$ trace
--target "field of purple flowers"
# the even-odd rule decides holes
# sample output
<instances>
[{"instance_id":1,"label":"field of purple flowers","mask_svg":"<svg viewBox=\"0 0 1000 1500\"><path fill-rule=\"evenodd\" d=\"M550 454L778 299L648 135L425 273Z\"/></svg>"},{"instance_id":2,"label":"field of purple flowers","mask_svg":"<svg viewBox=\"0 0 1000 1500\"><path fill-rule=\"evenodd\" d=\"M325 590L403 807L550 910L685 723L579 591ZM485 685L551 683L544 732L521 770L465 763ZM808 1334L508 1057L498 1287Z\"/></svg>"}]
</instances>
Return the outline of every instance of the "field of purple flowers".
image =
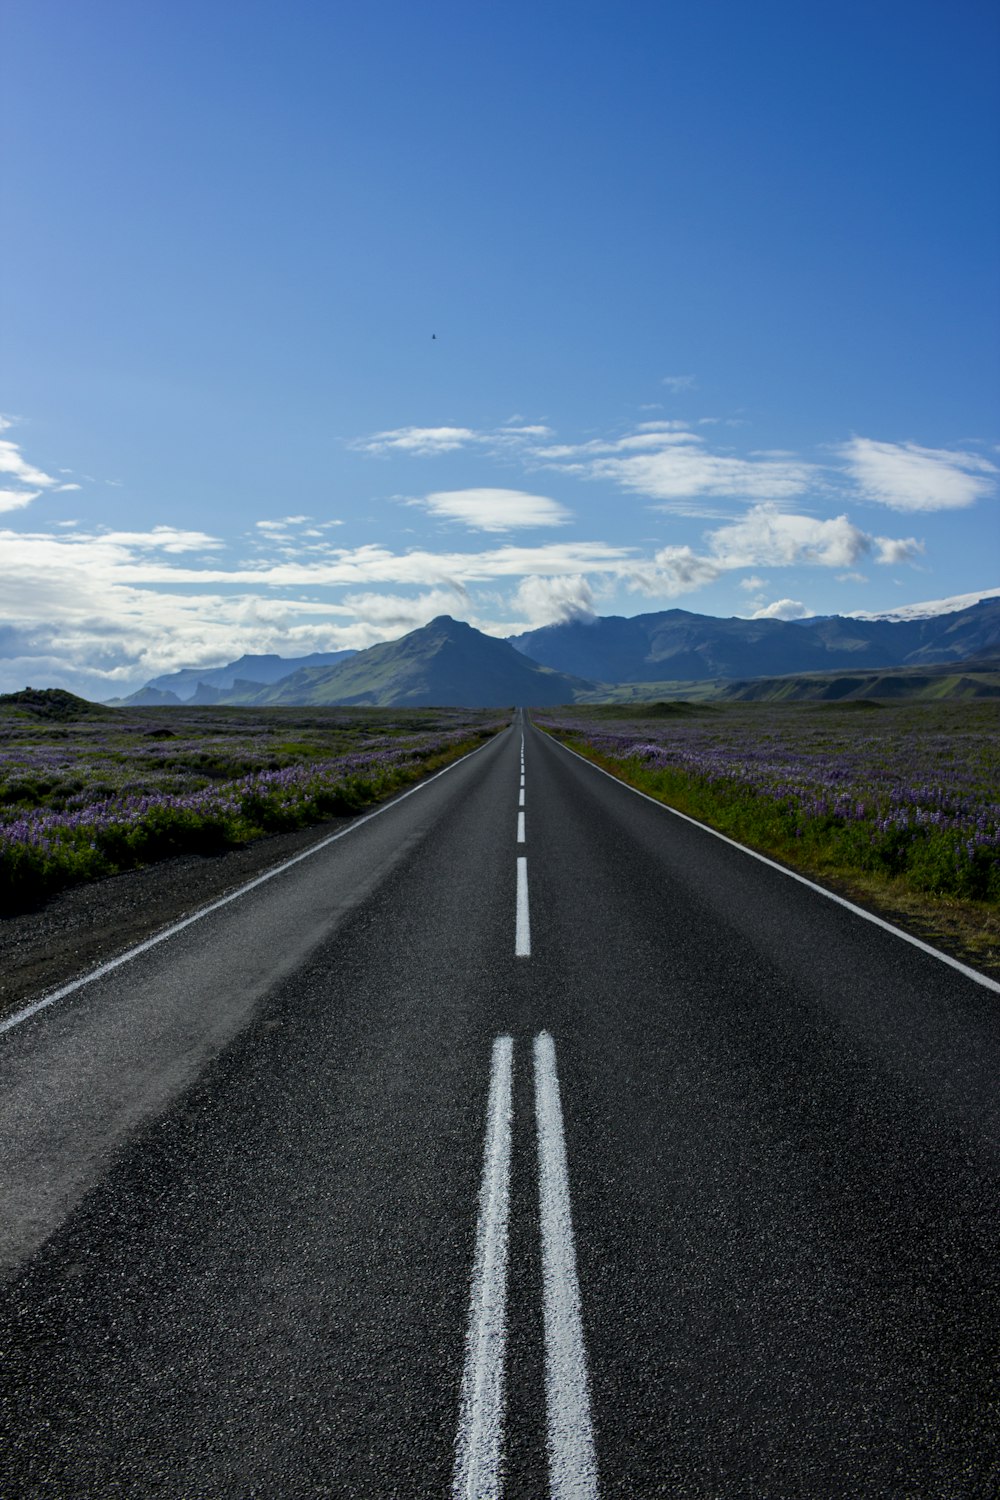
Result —
<instances>
[{"instance_id":1,"label":"field of purple flowers","mask_svg":"<svg viewBox=\"0 0 1000 1500\"><path fill-rule=\"evenodd\" d=\"M733 837L819 871L871 874L900 880L913 891L991 902L1000 901L1000 705L988 702L892 705L740 704L722 706L658 705L647 719L628 709L561 710L536 716L538 723L631 783Z\"/></svg>"},{"instance_id":2,"label":"field of purple flowers","mask_svg":"<svg viewBox=\"0 0 1000 1500\"><path fill-rule=\"evenodd\" d=\"M51 717L41 694L38 709L8 702L0 706L0 911L25 907L66 884L114 873L178 853L210 853L243 844L264 834L294 829L364 808L443 765L503 727L507 719L495 710L249 709L92 710L77 717Z\"/></svg>"}]
</instances>

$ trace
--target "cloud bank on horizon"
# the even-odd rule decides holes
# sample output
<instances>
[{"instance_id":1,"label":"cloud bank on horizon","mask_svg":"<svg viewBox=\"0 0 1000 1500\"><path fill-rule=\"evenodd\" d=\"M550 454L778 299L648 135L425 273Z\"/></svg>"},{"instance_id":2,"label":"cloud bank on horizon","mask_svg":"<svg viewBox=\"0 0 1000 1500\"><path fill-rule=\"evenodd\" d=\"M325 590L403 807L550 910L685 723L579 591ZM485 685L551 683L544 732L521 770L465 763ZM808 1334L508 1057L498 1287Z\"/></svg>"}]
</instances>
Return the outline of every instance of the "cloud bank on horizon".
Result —
<instances>
[{"instance_id":1,"label":"cloud bank on horizon","mask_svg":"<svg viewBox=\"0 0 1000 1500\"><path fill-rule=\"evenodd\" d=\"M4 203L10 209L0 319L0 691L51 684L106 699L180 666L213 666L252 651L288 655L371 645L448 612L500 637L558 620L681 607L708 614L802 620L812 614L880 614L992 591L998 583L1000 203L982 187L1000 174L995 76L1000 13L973 0L907 5L904 46L896 10L851 0L827 9L778 0L765 13L738 0L680 11L642 0L629 7L385 5L124 5L115 0L7 0L4 27Z\"/></svg>"},{"instance_id":2,"label":"cloud bank on horizon","mask_svg":"<svg viewBox=\"0 0 1000 1500\"><path fill-rule=\"evenodd\" d=\"M372 644L415 628L439 613L451 613L501 637L553 622L605 613L698 604L696 596L723 581L742 591L733 613L759 618L802 619L814 612L805 602L777 592L785 575L801 579L818 569L851 584L868 579L858 568L923 569L928 561L925 539L864 528L851 519L847 507L862 505L920 517L991 500L997 467L979 453L853 438L816 456L721 450L686 422L657 420L612 437L563 442L543 423L478 431L463 427L403 428L353 440L351 446L372 457L402 456L416 465L467 449L484 472L516 465L533 481L548 472L581 488L600 483L653 528L659 514L699 523L697 541L636 544L583 535L571 506L546 494L496 485L383 497L386 510L405 504L425 517L422 540L398 547L337 542L342 521L299 513L255 520L229 536L158 523L143 531L94 526L81 516L31 526L27 514L45 494L72 494L79 509L88 486L59 480L25 456L14 435L0 443L7 508L23 525L1 528L3 623L0 691L46 680L108 697L179 666L218 664L249 650L291 655Z\"/></svg>"}]
</instances>

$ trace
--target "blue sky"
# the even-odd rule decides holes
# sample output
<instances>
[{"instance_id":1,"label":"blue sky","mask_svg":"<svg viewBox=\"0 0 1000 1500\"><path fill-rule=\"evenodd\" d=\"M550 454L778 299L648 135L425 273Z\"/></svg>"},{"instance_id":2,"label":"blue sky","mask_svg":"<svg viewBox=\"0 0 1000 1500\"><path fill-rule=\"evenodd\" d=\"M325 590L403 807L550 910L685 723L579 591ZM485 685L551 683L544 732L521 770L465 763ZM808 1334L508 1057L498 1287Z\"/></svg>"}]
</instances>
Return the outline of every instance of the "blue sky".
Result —
<instances>
[{"instance_id":1,"label":"blue sky","mask_svg":"<svg viewBox=\"0 0 1000 1500\"><path fill-rule=\"evenodd\" d=\"M878 612L1000 588L1000 276L1000 20L986 3L666 4L306 3L302 0L5 0L0 29L3 56L0 356L0 690L54 684L102 698L178 666L213 665L252 650L294 655L392 638L445 611L501 636L581 612L630 614L674 607L720 615Z\"/></svg>"}]
</instances>

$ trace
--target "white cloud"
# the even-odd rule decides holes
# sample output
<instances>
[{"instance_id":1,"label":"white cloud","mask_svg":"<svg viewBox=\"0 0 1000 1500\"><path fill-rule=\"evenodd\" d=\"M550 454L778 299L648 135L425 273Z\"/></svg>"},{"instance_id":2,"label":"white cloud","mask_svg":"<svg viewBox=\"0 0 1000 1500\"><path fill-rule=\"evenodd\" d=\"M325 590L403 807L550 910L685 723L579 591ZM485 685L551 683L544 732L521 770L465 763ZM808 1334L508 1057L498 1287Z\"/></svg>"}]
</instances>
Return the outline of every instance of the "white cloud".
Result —
<instances>
[{"instance_id":1,"label":"white cloud","mask_svg":"<svg viewBox=\"0 0 1000 1500\"><path fill-rule=\"evenodd\" d=\"M0 492L0 513L24 508L39 496L41 490L18 490L3 488Z\"/></svg>"},{"instance_id":2,"label":"white cloud","mask_svg":"<svg viewBox=\"0 0 1000 1500\"><path fill-rule=\"evenodd\" d=\"M654 555L655 574L652 591L660 592L655 586L658 580L662 580L664 592L670 596L690 591L716 580L723 569L716 560L696 554L690 546L672 545L659 550Z\"/></svg>"},{"instance_id":3,"label":"white cloud","mask_svg":"<svg viewBox=\"0 0 1000 1500\"><path fill-rule=\"evenodd\" d=\"M433 456L472 446L495 458L516 456L529 465L548 467L577 477L607 481L659 503L657 508L677 514L721 519L729 512L706 509L704 497L783 502L820 483L820 468L783 449L741 457L708 448L704 434L680 419L661 419L639 422L632 431L613 438L596 438L581 442L553 442L551 429L542 424L514 423L483 431L458 426L406 427L380 432L351 444L365 453ZM694 377L679 376L668 378L687 385Z\"/></svg>"},{"instance_id":4,"label":"white cloud","mask_svg":"<svg viewBox=\"0 0 1000 1500\"><path fill-rule=\"evenodd\" d=\"M382 636L387 629L403 633L419 627L435 616L459 611L464 619L469 620L472 613L470 595L464 587L458 586L427 591L408 596L370 592L345 595L342 602L358 619L368 625L377 626Z\"/></svg>"},{"instance_id":5,"label":"white cloud","mask_svg":"<svg viewBox=\"0 0 1000 1500\"><path fill-rule=\"evenodd\" d=\"M655 508L682 514L705 514L704 508L693 503L702 496L781 501L800 494L818 481L817 467L790 454L765 454L744 458L709 450L703 435L679 421L652 421L639 424L634 431L614 440L597 439L581 444L551 444L532 451L538 460L566 472L593 479L606 480L661 504Z\"/></svg>"},{"instance_id":6,"label":"white cloud","mask_svg":"<svg viewBox=\"0 0 1000 1500\"><path fill-rule=\"evenodd\" d=\"M526 451L539 441L552 437L551 429L545 424L527 422L516 417L497 427L481 431L461 426L444 425L433 427L410 426L379 432L368 437L354 440L349 446L362 452L375 455L399 454L405 456L432 457L474 446L499 456L520 450Z\"/></svg>"},{"instance_id":7,"label":"white cloud","mask_svg":"<svg viewBox=\"0 0 1000 1500\"><path fill-rule=\"evenodd\" d=\"M707 534L711 552L726 569L760 566L774 567L807 564L834 567L848 567L872 550L873 539L851 523L845 514L827 521L804 515L785 513L770 505L757 505L740 520Z\"/></svg>"},{"instance_id":8,"label":"white cloud","mask_svg":"<svg viewBox=\"0 0 1000 1500\"><path fill-rule=\"evenodd\" d=\"M751 575L739 581L738 587L748 592L757 593L761 590L767 587L767 580L755 575Z\"/></svg>"},{"instance_id":9,"label":"white cloud","mask_svg":"<svg viewBox=\"0 0 1000 1500\"><path fill-rule=\"evenodd\" d=\"M454 426L422 427L411 426L377 433L366 439L359 440L352 445L371 454L400 453L422 456L436 455L456 450L466 445L482 441L484 436L468 428Z\"/></svg>"},{"instance_id":10,"label":"white cloud","mask_svg":"<svg viewBox=\"0 0 1000 1500\"><path fill-rule=\"evenodd\" d=\"M622 487L658 501L669 502L662 508L670 509L670 502L684 501L700 495L775 500L797 496L807 488L812 477L812 467L797 460L745 459L708 452L694 433L672 437L662 437L651 452L600 460L593 465L594 476L611 479Z\"/></svg>"},{"instance_id":11,"label":"white cloud","mask_svg":"<svg viewBox=\"0 0 1000 1500\"><path fill-rule=\"evenodd\" d=\"M69 535L0 532L7 567L0 576L0 591L36 571L55 576L62 571L91 585L96 607L106 588L118 583L154 585L284 587L465 584L534 574L589 573L616 574L634 558L634 549L587 541L521 546L506 544L486 551L434 552L421 548L399 553L372 543L352 549L329 547L303 561L284 560L235 566L221 564L189 566L145 555L151 550L202 550L222 544L203 533L186 533L163 527L148 533L73 533Z\"/></svg>"},{"instance_id":12,"label":"white cloud","mask_svg":"<svg viewBox=\"0 0 1000 1500\"><path fill-rule=\"evenodd\" d=\"M900 511L923 512L967 507L992 493L995 487L993 476L998 472L995 465L978 455L966 452L925 448L913 443L896 444L855 437L838 451L846 458L848 470L865 498Z\"/></svg>"},{"instance_id":13,"label":"white cloud","mask_svg":"<svg viewBox=\"0 0 1000 1500\"><path fill-rule=\"evenodd\" d=\"M430 515L463 523L471 529L489 532L499 532L522 528L563 525L571 519L570 513L552 498L497 487L430 493L420 502Z\"/></svg>"},{"instance_id":14,"label":"white cloud","mask_svg":"<svg viewBox=\"0 0 1000 1500\"><path fill-rule=\"evenodd\" d=\"M0 512L8 512L28 507L46 489L79 489L78 485L66 486L25 460L18 445L8 439L0 439L0 476L6 476L14 487L0 487ZM10 419L0 417L0 432L9 429L13 424Z\"/></svg>"},{"instance_id":15,"label":"white cloud","mask_svg":"<svg viewBox=\"0 0 1000 1500\"><path fill-rule=\"evenodd\" d=\"M142 550L161 550L173 554L219 549L223 544L221 540L199 531L184 531L170 526L160 525L147 532L100 532L96 539L99 544L103 543L116 548L134 548Z\"/></svg>"},{"instance_id":16,"label":"white cloud","mask_svg":"<svg viewBox=\"0 0 1000 1500\"><path fill-rule=\"evenodd\" d=\"M786 598L776 601L755 611L751 619L765 619L794 620L811 617L815 613L799 601Z\"/></svg>"},{"instance_id":17,"label":"white cloud","mask_svg":"<svg viewBox=\"0 0 1000 1500\"><path fill-rule=\"evenodd\" d=\"M0 473L6 474L23 483L41 489L52 487L59 483L56 479L30 464L23 458L18 445L8 440L0 439Z\"/></svg>"},{"instance_id":18,"label":"white cloud","mask_svg":"<svg viewBox=\"0 0 1000 1500\"><path fill-rule=\"evenodd\" d=\"M594 591L585 576L578 574L559 577L528 577L523 580L516 591L514 603L526 616L531 629L553 623L562 623L572 620L594 618Z\"/></svg>"},{"instance_id":19,"label":"white cloud","mask_svg":"<svg viewBox=\"0 0 1000 1500\"><path fill-rule=\"evenodd\" d=\"M693 374L664 376L660 382L674 393L696 388L696 378Z\"/></svg>"},{"instance_id":20,"label":"white cloud","mask_svg":"<svg viewBox=\"0 0 1000 1500\"><path fill-rule=\"evenodd\" d=\"M880 564L895 565L914 562L918 556L924 553L924 543L912 537L896 539L881 537L873 538L876 547L875 561Z\"/></svg>"}]
</instances>

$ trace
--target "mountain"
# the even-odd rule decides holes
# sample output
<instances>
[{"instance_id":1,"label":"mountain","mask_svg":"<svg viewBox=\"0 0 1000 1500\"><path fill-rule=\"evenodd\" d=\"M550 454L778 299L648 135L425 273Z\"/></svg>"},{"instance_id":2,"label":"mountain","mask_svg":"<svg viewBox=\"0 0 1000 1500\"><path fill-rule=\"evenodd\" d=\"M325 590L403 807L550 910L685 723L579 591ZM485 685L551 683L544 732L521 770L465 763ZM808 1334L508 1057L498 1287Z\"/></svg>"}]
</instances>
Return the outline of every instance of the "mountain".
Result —
<instances>
[{"instance_id":1,"label":"mountain","mask_svg":"<svg viewBox=\"0 0 1000 1500\"><path fill-rule=\"evenodd\" d=\"M252 701L260 705L326 704L388 706L445 706L494 707L518 704L553 705L572 701L579 691L593 690L594 685L537 665L505 641L485 635L463 622L442 615L401 638L357 652L351 659L333 667L307 667L256 695ZM223 701L249 701L231 696Z\"/></svg>"},{"instance_id":2,"label":"mountain","mask_svg":"<svg viewBox=\"0 0 1000 1500\"><path fill-rule=\"evenodd\" d=\"M625 618L613 616L547 626L510 638L510 644L533 660L556 671L610 683L702 680L712 678L749 678L849 668L881 668L955 661L1000 651L1000 598L991 598L954 613L905 620L863 619L835 616L800 621L721 619L677 609Z\"/></svg>"},{"instance_id":3,"label":"mountain","mask_svg":"<svg viewBox=\"0 0 1000 1500\"><path fill-rule=\"evenodd\" d=\"M283 658L276 654L247 655L218 668L187 668L154 678L127 698L111 700L112 706L163 706L182 702L213 703L222 701L222 695L234 689L237 682L254 684L258 688L277 682L301 669L333 665L355 654L351 649L332 652L322 652L296 658Z\"/></svg>"},{"instance_id":4,"label":"mountain","mask_svg":"<svg viewBox=\"0 0 1000 1500\"><path fill-rule=\"evenodd\" d=\"M127 697L107 700L107 707L133 707L180 706L182 701L176 693L153 688L148 684Z\"/></svg>"}]
</instances>

